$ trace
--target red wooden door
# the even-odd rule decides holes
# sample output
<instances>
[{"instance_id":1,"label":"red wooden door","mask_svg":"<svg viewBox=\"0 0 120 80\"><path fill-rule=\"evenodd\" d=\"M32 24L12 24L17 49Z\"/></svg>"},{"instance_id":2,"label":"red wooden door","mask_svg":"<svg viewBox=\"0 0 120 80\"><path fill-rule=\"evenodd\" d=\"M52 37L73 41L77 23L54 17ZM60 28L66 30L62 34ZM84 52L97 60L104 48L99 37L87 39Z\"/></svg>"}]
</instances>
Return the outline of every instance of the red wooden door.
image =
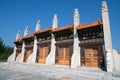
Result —
<instances>
[{"instance_id":1,"label":"red wooden door","mask_svg":"<svg viewBox=\"0 0 120 80\"><path fill-rule=\"evenodd\" d=\"M96 48L88 48L84 50L85 56L85 66L90 67L98 67L98 49Z\"/></svg>"},{"instance_id":2,"label":"red wooden door","mask_svg":"<svg viewBox=\"0 0 120 80\"><path fill-rule=\"evenodd\" d=\"M28 62L27 61L29 57L32 53L32 50L27 50L25 51L24 62Z\"/></svg>"},{"instance_id":3,"label":"red wooden door","mask_svg":"<svg viewBox=\"0 0 120 80\"><path fill-rule=\"evenodd\" d=\"M59 47L58 50L58 55L57 60L58 58L58 64L65 65L69 65L70 63L70 48L68 47Z\"/></svg>"},{"instance_id":4,"label":"red wooden door","mask_svg":"<svg viewBox=\"0 0 120 80\"><path fill-rule=\"evenodd\" d=\"M46 63L46 59L48 55L49 46L48 48L48 46L43 46L45 47L39 47L38 59L38 63L46 64L44 63Z\"/></svg>"}]
</instances>

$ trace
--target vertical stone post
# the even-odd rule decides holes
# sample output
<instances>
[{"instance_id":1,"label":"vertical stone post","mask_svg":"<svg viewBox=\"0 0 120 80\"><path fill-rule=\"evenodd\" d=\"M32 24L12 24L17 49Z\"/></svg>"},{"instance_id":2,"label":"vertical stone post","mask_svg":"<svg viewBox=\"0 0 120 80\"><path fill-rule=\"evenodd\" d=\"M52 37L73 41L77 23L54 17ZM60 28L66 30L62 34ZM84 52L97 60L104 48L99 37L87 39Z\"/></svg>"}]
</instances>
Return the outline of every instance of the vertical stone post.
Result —
<instances>
[{"instance_id":1,"label":"vertical stone post","mask_svg":"<svg viewBox=\"0 0 120 80\"><path fill-rule=\"evenodd\" d=\"M71 60L71 67L74 68L82 66L79 64L81 64L80 57L80 50L79 43L78 34L76 28L80 23L79 16L79 14L78 9L75 9L74 12L74 32L73 36L74 34L73 40L74 38L73 49L73 54Z\"/></svg>"},{"instance_id":2,"label":"vertical stone post","mask_svg":"<svg viewBox=\"0 0 120 80\"><path fill-rule=\"evenodd\" d=\"M105 53L106 57L106 61L107 69L108 72L112 72L114 64L113 66L113 59L112 46L111 34L110 27L109 16L108 9L106 1L102 1L102 16L103 24L104 38L105 47L105 51L106 55Z\"/></svg>"},{"instance_id":3,"label":"vertical stone post","mask_svg":"<svg viewBox=\"0 0 120 80\"><path fill-rule=\"evenodd\" d=\"M16 51L16 45L14 45L14 50L12 54L8 57L7 62L14 62L15 61Z\"/></svg>"},{"instance_id":4,"label":"vertical stone post","mask_svg":"<svg viewBox=\"0 0 120 80\"><path fill-rule=\"evenodd\" d=\"M34 41L33 52L28 59L28 63L36 63L37 50L37 42L38 44L37 38L38 37L34 36ZM36 25L36 31L40 30L40 21L39 19Z\"/></svg>"},{"instance_id":5,"label":"vertical stone post","mask_svg":"<svg viewBox=\"0 0 120 80\"><path fill-rule=\"evenodd\" d=\"M51 46L50 53L47 58L46 61L46 65L51 65L55 64L55 60L56 48L55 43L56 43L54 34L52 32L51 37ZM52 30L56 29L58 26L58 21L56 13L54 16L53 23Z\"/></svg>"},{"instance_id":6,"label":"vertical stone post","mask_svg":"<svg viewBox=\"0 0 120 80\"><path fill-rule=\"evenodd\" d=\"M16 53L16 45L14 45L14 50L12 54L12 55L9 56L7 62L14 62L15 61ZM20 32L19 30L16 36L16 40L20 39Z\"/></svg>"},{"instance_id":7,"label":"vertical stone post","mask_svg":"<svg viewBox=\"0 0 120 80\"><path fill-rule=\"evenodd\" d=\"M24 58L25 50L25 42L23 40L22 47L22 52L21 53L17 58L16 62L24 62Z\"/></svg>"},{"instance_id":8,"label":"vertical stone post","mask_svg":"<svg viewBox=\"0 0 120 80\"><path fill-rule=\"evenodd\" d=\"M34 42L33 51L29 58L28 57L28 62L26 63L36 63L37 50L37 41L38 43L37 38L38 37L34 36Z\"/></svg>"},{"instance_id":9,"label":"vertical stone post","mask_svg":"<svg viewBox=\"0 0 120 80\"><path fill-rule=\"evenodd\" d=\"M25 48L25 41L23 41L22 46L22 50L21 54L17 57L16 62L23 62L24 60ZM28 26L26 26L26 28L24 32L24 36L27 36L29 32L28 31Z\"/></svg>"}]
</instances>

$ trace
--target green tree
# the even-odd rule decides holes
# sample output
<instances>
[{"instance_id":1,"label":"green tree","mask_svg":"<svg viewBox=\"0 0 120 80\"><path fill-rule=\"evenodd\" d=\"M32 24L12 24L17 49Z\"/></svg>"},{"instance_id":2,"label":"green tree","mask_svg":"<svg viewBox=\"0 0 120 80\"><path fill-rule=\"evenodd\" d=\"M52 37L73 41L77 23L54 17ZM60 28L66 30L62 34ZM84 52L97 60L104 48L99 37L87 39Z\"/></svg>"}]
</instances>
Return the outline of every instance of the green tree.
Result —
<instances>
[{"instance_id":1,"label":"green tree","mask_svg":"<svg viewBox=\"0 0 120 80\"><path fill-rule=\"evenodd\" d=\"M0 61L7 61L7 59L13 52L13 47L8 46L4 45L2 39L0 37Z\"/></svg>"},{"instance_id":2,"label":"green tree","mask_svg":"<svg viewBox=\"0 0 120 80\"><path fill-rule=\"evenodd\" d=\"M0 39L0 54L3 54L5 46L4 47L3 42L1 38Z\"/></svg>"}]
</instances>

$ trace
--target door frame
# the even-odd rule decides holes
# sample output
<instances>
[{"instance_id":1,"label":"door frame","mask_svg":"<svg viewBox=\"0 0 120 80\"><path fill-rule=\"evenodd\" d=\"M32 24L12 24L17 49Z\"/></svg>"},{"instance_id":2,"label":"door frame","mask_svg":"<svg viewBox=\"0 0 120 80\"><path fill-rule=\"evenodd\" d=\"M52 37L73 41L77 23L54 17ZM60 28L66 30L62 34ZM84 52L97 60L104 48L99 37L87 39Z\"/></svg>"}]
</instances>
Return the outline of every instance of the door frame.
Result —
<instances>
[{"instance_id":1,"label":"door frame","mask_svg":"<svg viewBox=\"0 0 120 80\"><path fill-rule=\"evenodd\" d=\"M44 63L44 61L43 62L41 62L41 64L45 64L46 63L46 59L49 53L49 51L50 49L49 49L49 46L40 46L38 47L38 52L37 52L37 62L40 63L39 61L39 59L44 60L45 59L45 63ZM48 49L48 52L47 53L45 53L46 50L45 50L46 48ZM45 56L47 54L47 56ZM42 56L40 57L40 55ZM41 49L43 49L41 50ZM42 52L41 52L42 51Z\"/></svg>"},{"instance_id":2,"label":"door frame","mask_svg":"<svg viewBox=\"0 0 120 80\"><path fill-rule=\"evenodd\" d=\"M100 55L98 48L98 46L86 46L88 47L84 47L84 52L83 50L84 54L83 52L84 56L84 61L85 59L84 63L84 66L89 67L99 67L100 63L99 65ZM85 54L86 56L85 52L85 48L86 50L87 48L91 50L96 49L97 51L98 56L97 57L97 66L92 66L94 65L88 66L86 64L86 59ZM94 54L92 50L92 53L90 53L91 55L91 57L89 57L91 63L91 59L92 61L91 65L92 64L95 64L93 62L94 62L93 58L96 58L92 55Z\"/></svg>"},{"instance_id":3,"label":"door frame","mask_svg":"<svg viewBox=\"0 0 120 80\"><path fill-rule=\"evenodd\" d=\"M33 51L33 49L26 49L25 51L24 58L24 62L27 62L28 60L28 59L32 53ZM27 57L26 57L28 53L26 52L30 51L29 55L30 54L28 57ZM27 58L27 60L25 59Z\"/></svg>"},{"instance_id":4,"label":"door frame","mask_svg":"<svg viewBox=\"0 0 120 80\"><path fill-rule=\"evenodd\" d=\"M80 52L81 56L80 59L81 57L81 66L86 67L85 64L85 58L84 49L87 48L97 48L98 50L98 68L105 67L104 59L103 46L104 45L83 45L85 46L80 46L81 48Z\"/></svg>"},{"instance_id":5,"label":"door frame","mask_svg":"<svg viewBox=\"0 0 120 80\"><path fill-rule=\"evenodd\" d=\"M39 52L39 48L42 47L47 46L48 48L48 55L49 55L51 47L51 42L49 41L50 42L45 43L47 42L39 42L37 45L37 50L36 59L36 63L38 63Z\"/></svg>"},{"instance_id":6,"label":"door frame","mask_svg":"<svg viewBox=\"0 0 120 80\"><path fill-rule=\"evenodd\" d=\"M59 47L69 47L69 56L70 58L69 58L69 65L68 66L71 66L71 58L73 53L73 45L58 45L56 47L55 63L58 64L58 54L60 54L58 52ZM59 65L62 65L62 64L59 64ZM63 65L64 65L64 64Z\"/></svg>"}]
</instances>

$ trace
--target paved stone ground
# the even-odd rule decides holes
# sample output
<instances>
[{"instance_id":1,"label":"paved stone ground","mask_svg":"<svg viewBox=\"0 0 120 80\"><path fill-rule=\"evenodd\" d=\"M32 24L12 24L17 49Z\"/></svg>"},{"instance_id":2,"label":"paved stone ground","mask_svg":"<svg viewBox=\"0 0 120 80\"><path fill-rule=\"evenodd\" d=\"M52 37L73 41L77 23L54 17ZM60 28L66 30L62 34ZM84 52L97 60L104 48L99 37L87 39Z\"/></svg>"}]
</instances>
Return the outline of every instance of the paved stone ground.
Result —
<instances>
[{"instance_id":1,"label":"paved stone ground","mask_svg":"<svg viewBox=\"0 0 120 80\"><path fill-rule=\"evenodd\" d=\"M101 71L98 69L89 69L85 68L77 69L72 69L68 67L64 66L64 68L62 65L62 67L58 65L49 66L38 64L31 64L19 63L21 64L15 63L6 63L0 62L0 80L103 80L105 72ZM114 80L120 80L119 78L117 79L114 78Z\"/></svg>"}]
</instances>

